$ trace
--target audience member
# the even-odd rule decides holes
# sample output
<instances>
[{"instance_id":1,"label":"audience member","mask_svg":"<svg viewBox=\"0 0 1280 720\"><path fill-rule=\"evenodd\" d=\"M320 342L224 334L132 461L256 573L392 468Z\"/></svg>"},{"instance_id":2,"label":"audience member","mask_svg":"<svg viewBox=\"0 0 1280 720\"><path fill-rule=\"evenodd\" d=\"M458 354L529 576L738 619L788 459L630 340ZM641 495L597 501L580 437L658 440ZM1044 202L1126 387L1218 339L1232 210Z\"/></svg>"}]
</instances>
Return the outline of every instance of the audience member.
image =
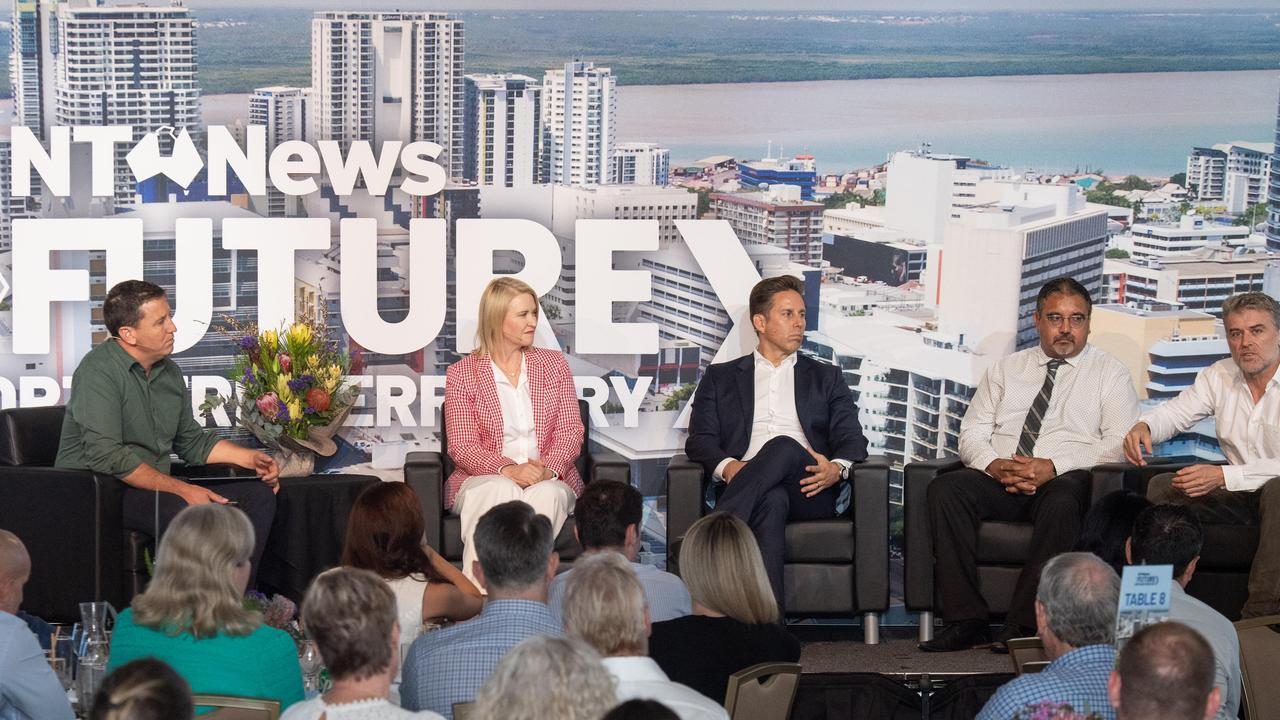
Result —
<instances>
[{"instance_id":1,"label":"audience member","mask_svg":"<svg viewBox=\"0 0 1280 720\"><path fill-rule=\"evenodd\" d=\"M613 678L604 667L598 654L582 642L562 637L537 636L523 641L506 654L477 694L472 716L476 720L595 720L616 703Z\"/></svg>"},{"instance_id":2,"label":"audience member","mask_svg":"<svg viewBox=\"0 0 1280 720\"><path fill-rule=\"evenodd\" d=\"M643 589L627 561L617 553L596 553L579 560L566 589L563 609L566 634L583 640L601 654L605 666L617 681L618 700L641 698L657 700L665 704L684 720L728 718L724 708L688 686L672 681L647 654L650 628Z\"/></svg>"},{"instance_id":3,"label":"audience member","mask_svg":"<svg viewBox=\"0 0 1280 720\"><path fill-rule=\"evenodd\" d=\"M1211 647L1200 634L1179 622L1171 621L1147 626L1136 633L1125 645L1119 656L1116 669L1111 672L1108 687L1110 701L1116 709L1118 720L1206 720L1221 715L1219 710L1220 688L1214 686L1214 669L1210 657Z\"/></svg>"},{"instance_id":4,"label":"audience member","mask_svg":"<svg viewBox=\"0 0 1280 720\"><path fill-rule=\"evenodd\" d=\"M665 705L655 700L641 699L632 699L618 705L603 716L602 720L679 720L679 716Z\"/></svg>"},{"instance_id":5,"label":"audience member","mask_svg":"<svg viewBox=\"0 0 1280 720\"><path fill-rule=\"evenodd\" d=\"M1119 575L1126 563L1126 544L1137 516L1152 504L1144 495L1130 491L1119 490L1107 494L1094 503L1084 517L1080 536L1074 548L1075 551L1090 552L1107 562Z\"/></svg>"},{"instance_id":6,"label":"audience member","mask_svg":"<svg viewBox=\"0 0 1280 720\"><path fill-rule=\"evenodd\" d=\"M1214 660L1214 685L1218 688L1220 700L1218 716L1221 720L1237 717L1241 698L1241 676L1239 640L1233 624L1224 616L1200 600L1188 594L1185 589L1195 572L1203 543L1203 531L1194 511L1185 506L1165 504L1150 507L1139 515L1127 548L1128 558L1135 565L1172 565L1174 578L1169 618L1195 628L1212 647Z\"/></svg>"},{"instance_id":7,"label":"audience member","mask_svg":"<svg viewBox=\"0 0 1280 720\"><path fill-rule=\"evenodd\" d=\"M643 511L643 498L637 489L625 483L613 481L596 481L586 487L577 502L574 514L576 535L586 554L604 551L619 552L629 561L644 590L651 618L655 622L686 616L691 613L691 599L688 591L679 577L648 564L638 562ZM554 617L561 619L561 607L567 580L574 572L570 570L555 577L550 587L548 604Z\"/></svg>"},{"instance_id":8,"label":"audience member","mask_svg":"<svg viewBox=\"0 0 1280 720\"><path fill-rule=\"evenodd\" d=\"M139 658L119 667L104 679L95 696L88 716L90 720L191 720L194 716L192 696L189 684L167 664L154 658Z\"/></svg>"},{"instance_id":9,"label":"audience member","mask_svg":"<svg viewBox=\"0 0 1280 720\"><path fill-rule=\"evenodd\" d=\"M441 718L431 711L411 712L389 702L391 684L399 669L399 631L395 596L383 580L371 571L342 567L323 572L312 583L305 596L302 612L307 631L313 637L332 679L332 688L313 699L294 704L280 720L335 720L339 717L349 720L390 720L414 718Z\"/></svg>"},{"instance_id":10,"label":"audience member","mask_svg":"<svg viewBox=\"0 0 1280 720\"><path fill-rule=\"evenodd\" d=\"M263 624L261 615L245 609L243 602L256 535L248 517L236 507L217 504L192 505L178 513L159 542L152 578L146 590L134 598L131 608L120 613L111 640L108 672L141 657L153 657L167 663L188 682L194 693L236 695L279 700L282 710L304 698L296 645L288 633Z\"/></svg>"},{"instance_id":11,"label":"audience member","mask_svg":"<svg viewBox=\"0 0 1280 720\"><path fill-rule=\"evenodd\" d=\"M718 511L695 521L684 538L679 557L680 567L693 599L693 615L654 624L649 646L650 655L673 680L686 684L719 703L724 701L730 674L762 662L798 662L801 646L782 623L753 534L741 519Z\"/></svg>"},{"instance_id":12,"label":"audience member","mask_svg":"<svg viewBox=\"0 0 1280 720\"><path fill-rule=\"evenodd\" d=\"M448 438L447 450L456 467L446 482L445 506L460 517L463 546L462 571L473 579L477 555L473 538L479 518L495 505L514 500L524 500L551 521L553 538L558 535L584 485L575 464L584 434L573 377L562 353L532 346L540 309L534 289L512 276L492 279L480 297L475 351L448 367L443 414Z\"/></svg>"},{"instance_id":13,"label":"audience member","mask_svg":"<svg viewBox=\"0 0 1280 720\"><path fill-rule=\"evenodd\" d=\"M921 649L934 652L958 651L989 644L994 652L1007 652L1007 640L1029 635L1035 622L1034 601L1042 565L1050 558L1075 546L1090 499L1090 468L1096 464L1121 460L1123 437L1140 412L1129 370L1113 356L1088 343L1092 302L1088 289L1069 276L1048 281L1038 292L1033 317L1039 344L1005 357L989 368L976 390L961 425L958 454L966 467L938 476L928 488L938 612L946 624L934 639L920 644ZM1004 626L991 643L989 609L981 591L977 553L979 525L987 521L1028 521L1034 524L1027 560L1015 583Z\"/></svg>"},{"instance_id":14,"label":"audience member","mask_svg":"<svg viewBox=\"0 0 1280 720\"><path fill-rule=\"evenodd\" d=\"M29 578L31 566L29 554L20 539L11 532L0 530L0 718L20 720L71 720L73 713L67 697L36 638L25 622L15 616L23 599L23 588Z\"/></svg>"},{"instance_id":15,"label":"audience member","mask_svg":"<svg viewBox=\"0 0 1280 720\"><path fill-rule=\"evenodd\" d=\"M1095 713L1104 720L1116 717L1108 699L1107 678L1115 663L1114 630L1119 594L1119 578L1109 565L1090 553L1071 552L1058 555L1047 562L1042 570L1035 605L1037 628L1050 664L1039 673L1021 675L1000 688L979 713L979 720L1007 720L1017 715L1031 717L1034 705L1069 705L1078 714Z\"/></svg>"},{"instance_id":16,"label":"audience member","mask_svg":"<svg viewBox=\"0 0 1280 720\"><path fill-rule=\"evenodd\" d=\"M279 469L270 455L220 439L193 419L190 391L179 366L168 356L174 351L175 326L165 292L158 284L130 279L111 288L103 304L103 321L111 337L84 356L73 375L73 391L67 403L56 467L88 470L120 478L124 483L123 526L158 538L182 508L195 504L236 502L252 521L257 541L251 550L250 585L254 579L275 512ZM262 481L229 481L208 487L171 476L170 452L177 454L189 466L226 462L257 474Z\"/></svg>"},{"instance_id":17,"label":"audience member","mask_svg":"<svg viewBox=\"0 0 1280 720\"><path fill-rule=\"evenodd\" d=\"M479 612L483 604L483 596L470 580L423 542L425 526L419 498L410 486L399 481L371 485L358 496L349 518L341 561L343 565L372 571L386 581L396 598L401 645L408 647L419 634L423 623L439 619L454 621L469 619Z\"/></svg>"},{"instance_id":18,"label":"audience member","mask_svg":"<svg viewBox=\"0 0 1280 720\"><path fill-rule=\"evenodd\" d=\"M1153 446L1187 430L1205 418L1213 417L1218 440L1229 465L1197 464L1152 477L1146 492L1155 503L1188 504L1206 521L1259 527L1259 540L1248 579L1248 597L1240 613L1245 619L1280 613L1280 510L1280 433L1273 430L1280 422L1280 393L1273 384L1280 361L1280 302L1266 293L1253 291L1233 295L1223 303L1222 316L1231 355L1200 371L1193 384L1171 400L1143 414L1125 438L1125 455L1130 462L1145 466L1144 453L1151 454Z\"/></svg>"},{"instance_id":19,"label":"audience member","mask_svg":"<svg viewBox=\"0 0 1280 720\"><path fill-rule=\"evenodd\" d=\"M488 591L488 600L479 616L467 622L426 633L413 642L406 657L401 690L402 705L409 710L431 710L451 719L453 704L472 701L478 689L510 648L531 636L563 634L546 607L547 587L558 566L558 557L553 551L554 538L551 522L523 501L513 501L494 506L479 519L475 532L475 547L478 558L476 575L480 585Z\"/></svg>"},{"instance_id":20,"label":"audience member","mask_svg":"<svg viewBox=\"0 0 1280 720\"><path fill-rule=\"evenodd\" d=\"M843 514L851 503L850 475L853 464L867 459L867 441L858 419L858 407L839 368L798 353L807 326L804 282L791 275L764 278L750 289L748 311L758 346L750 354L707 367L693 397L685 448L689 459L701 465L712 481L708 503L745 521L755 534L778 608L785 607L784 576L785 525L788 521L830 518Z\"/></svg>"}]
</instances>

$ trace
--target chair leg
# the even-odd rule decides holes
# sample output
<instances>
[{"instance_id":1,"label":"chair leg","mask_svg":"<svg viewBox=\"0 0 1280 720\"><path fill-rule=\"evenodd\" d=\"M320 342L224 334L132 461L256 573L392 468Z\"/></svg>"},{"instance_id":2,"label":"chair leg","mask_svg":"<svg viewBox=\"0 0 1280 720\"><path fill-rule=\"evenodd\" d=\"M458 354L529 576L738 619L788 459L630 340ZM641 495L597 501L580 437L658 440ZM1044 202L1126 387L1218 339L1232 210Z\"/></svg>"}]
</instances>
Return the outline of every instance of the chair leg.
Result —
<instances>
[{"instance_id":1,"label":"chair leg","mask_svg":"<svg viewBox=\"0 0 1280 720\"><path fill-rule=\"evenodd\" d=\"M934 616L932 611L921 611L919 614L919 627L918 636L919 642L927 642L933 639L934 621Z\"/></svg>"},{"instance_id":2,"label":"chair leg","mask_svg":"<svg viewBox=\"0 0 1280 720\"><path fill-rule=\"evenodd\" d=\"M868 612L863 614L864 644L871 645L876 645L880 643L879 620L878 614L873 612Z\"/></svg>"}]
</instances>

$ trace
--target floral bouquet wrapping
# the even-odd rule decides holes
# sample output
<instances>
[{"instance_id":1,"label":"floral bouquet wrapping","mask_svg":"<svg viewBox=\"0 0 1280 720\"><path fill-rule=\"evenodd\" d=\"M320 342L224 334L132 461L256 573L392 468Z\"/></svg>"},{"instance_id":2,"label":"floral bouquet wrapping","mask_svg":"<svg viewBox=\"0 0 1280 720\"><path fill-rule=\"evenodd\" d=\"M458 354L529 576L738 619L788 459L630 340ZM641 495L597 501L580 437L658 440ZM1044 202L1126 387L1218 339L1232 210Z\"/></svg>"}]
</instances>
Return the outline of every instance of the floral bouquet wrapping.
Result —
<instances>
[{"instance_id":1,"label":"floral bouquet wrapping","mask_svg":"<svg viewBox=\"0 0 1280 720\"><path fill-rule=\"evenodd\" d=\"M246 427L266 446L272 449L282 476L305 476L313 472L315 455L332 456L337 449L332 437L338 431L355 402L357 387L347 381L350 358L327 339L324 326L313 321L295 322L285 330L258 332L252 328L236 332L237 350L235 366L228 376L239 385L236 401L239 423ZM229 398L219 396L205 406L216 407L228 402Z\"/></svg>"},{"instance_id":2,"label":"floral bouquet wrapping","mask_svg":"<svg viewBox=\"0 0 1280 720\"><path fill-rule=\"evenodd\" d=\"M305 635L297 620L297 606L289 599L280 595L276 594L269 598L264 594L255 590L249 590L243 598L243 607L248 610L259 613L263 616L263 623L273 628L283 630L289 634L299 648L305 640Z\"/></svg>"}]
</instances>

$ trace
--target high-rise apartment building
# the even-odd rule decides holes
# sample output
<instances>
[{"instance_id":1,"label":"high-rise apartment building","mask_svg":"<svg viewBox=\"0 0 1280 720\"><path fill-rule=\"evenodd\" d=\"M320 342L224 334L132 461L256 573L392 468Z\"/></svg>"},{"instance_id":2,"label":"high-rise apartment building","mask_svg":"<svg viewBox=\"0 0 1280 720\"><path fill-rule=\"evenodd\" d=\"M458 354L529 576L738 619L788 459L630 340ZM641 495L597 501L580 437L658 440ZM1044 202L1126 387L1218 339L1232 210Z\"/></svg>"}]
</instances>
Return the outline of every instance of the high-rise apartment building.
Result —
<instances>
[{"instance_id":1,"label":"high-rise apartment building","mask_svg":"<svg viewBox=\"0 0 1280 720\"><path fill-rule=\"evenodd\" d=\"M727 220L740 240L745 244L751 243L772 245L788 251L792 262L818 267L822 258L822 231L824 206L820 203L801 199L801 188L789 185L776 185L763 192L731 193L712 194L712 208L717 219Z\"/></svg>"},{"instance_id":2,"label":"high-rise apartment building","mask_svg":"<svg viewBox=\"0 0 1280 720\"><path fill-rule=\"evenodd\" d=\"M149 132L165 127L188 131L199 143L203 138L200 91L197 79L197 51L193 19L189 9L180 5L156 7L136 6L82 7L67 2L58 5L56 63L53 124L68 126L132 126L134 143ZM124 159L131 146L117 144L115 196L116 204L133 205L136 190L133 177ZM171 142L162 134L161 146Z\"/></svg>"},{"instance_id":3,"label":"high-rise apartment building","mask_svg":"<svg viewBox=\"0 0 1280 720\"><path fill-rule=\"evenodd\" d=\"M531 77L515 74L466 75L464 79L465 93L463 155L463 178L484 186L521 187L538 182L542 135L541 85Z\"/></svg>"},{"instance_id":4,"label":"high-rise apartment building","mask_svg":"<svg viewBox=\"0 0 1280 720\"><path fill-rule=\"evenodd\" d=\"M12 248L12 220L33 216L33 199L24 197L14 197L12 193L12 162L10 129L6 126L0 126L0 253L8 253Z\"/></svg>"},{"instance_id":5,"label":"high-rise apartment building","mask_svg":"<svg viewBox=\"0 0 1280 720\"><path fill-rule=\"evenodd\" d=\"M48 128L54 121L55 54L58 48L57 25L59 0L15 0L12 4L12 16L10 62L10 76L17 125L26 126L40 139L45 140ZM88 5L88 0L82 0L78 4Z\"/></svg>"},{"instance_id":6,"label":"high-rise apartment building","mask_svg":"<svg viewBox=\"0 0 1280 720\"><path fill-rule=\"evenodd\" d=\"M1266 201L1268 177L1270 173L1275 146L1271 143L1233 141L1216 144L1209 148L1194 148L1187 161L1186 178L1187 188L1194 188L1193 196L1200 201L1223 201L1229 212L1241 213L1250 205Z\"/></svg>"},{"instance_id":7,"label":"high-rise apartment building","mask_svg":"<svg viewBox=\"0 0 1280 720\"><path fill-rule=\"evenodd\" d=\"M1263 290L1268 260L1264 254L1237 254L1232 248L1206 247L1192 252L1145 259L1106 259L1103 268L1103 302L1140 306L1163 305L1201 311L1220 318L1222 302L1235 293Z\"/></svg>"},{"instance_id":8,"label":"high-rise apartment building","mask_svg":"<svg viewBox=\"0 0 1280 720\"><path fill-rule=\"evenodd\" d=\"M611 164L615 149L616 81L610 68L596 67L593 62L572 61L560 69L545 71L543 83L542 106L543 130L541 181L555 184L574 185L603 184L611 182Z\"/></svg>"},{"instance_id":9,"label":"high-rise apartment building","mask_svg":"<svg viewBox=\"0 0 1280 720\"><path fill-rule=\"evenodd\" d=\"M1274 149L1270 165L1268 188L1268 209L1266 233L1268 250L1275 252L1280 251L1280 101L1278 101Z\"/></svg>"},{"instance_id":10,"label":"high-rise apartment building","mask_svg":"<svg viewBox=\"0 0 1280 720\"><path fill-rule=\"evenodd\" d=\"M266 127L266 146L268 155L281 143L293 140L308 140L308 135L310 89L285 86L256 88L249 98L248 124ZM259 212L269 217L295 216L300 214L300 203L298 198L292 198L271 186L268 178L267 194L258 208Z\"/></svg>"},{"instance_id":11,"label":"high-rise apartment building","mask_svg":"<svg viewBox=\"0 0 1280 720\"><path fill-rule=\"evenodd\" d=\"M311 49L312 107L311 138L318 140L336 140L346 147L353 141L372 141L376 147L388 141L431 141L444 149L436 161L453 177L463 176L463 135L464 91L463 84L464 22L451 14L431 12L364 12L328 11L316 13L312 21Z\"/></svg>"},{"instance_id":12,"label":"high-rise apartment building","mask_svg":"<svg viewBox=\"0 0 1280 720\"><path fill-rule=\"evenodd\" d=\"M632 142L618 144L615 149L611 174L612 181L618 184L663 186L669 184L670 172L670 149L660 147L657 143Z\"/></svg>"}]
</instances>

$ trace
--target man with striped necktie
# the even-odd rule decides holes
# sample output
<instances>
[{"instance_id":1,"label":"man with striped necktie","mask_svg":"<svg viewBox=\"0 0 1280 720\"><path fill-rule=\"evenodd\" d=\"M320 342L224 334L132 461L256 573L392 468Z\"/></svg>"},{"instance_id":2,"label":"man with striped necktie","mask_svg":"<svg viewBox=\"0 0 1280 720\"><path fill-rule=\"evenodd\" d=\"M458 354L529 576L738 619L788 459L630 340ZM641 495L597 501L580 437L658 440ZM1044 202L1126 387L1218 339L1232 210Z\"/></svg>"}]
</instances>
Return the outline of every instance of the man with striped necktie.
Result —
<instances>
[{"instance_id":1,"label":"man with striped necktie","mask_svg":"<svg viewBox=\"0 0 1280 720\"><path fill-rule=\"evenodd\" d=\"M1006 653L1008 639L1035 634L1034 600L1042 565L1053 556L1072 549L1089 503L1089 469L1096 464L1122 460L1124 436L1139 415L1138 400L1127 368L1112 356L1087 343L1092 302L1087 289L1074 279L1065 276L1048 282L1038 293L1034 318L1040 344L1009 356L990 368L975 392L961 426L959 453L965 468L939 476L929 486L928 496L934 546L935 591L944 627L933 640L919 645L925 651L947 652L991 644L987 605L981 594L976 554L979 525L984 521L1033 522L1034 527L1028 560L1013 590L1006 622L991 649Z\"/></svg>"}]
</instances>

